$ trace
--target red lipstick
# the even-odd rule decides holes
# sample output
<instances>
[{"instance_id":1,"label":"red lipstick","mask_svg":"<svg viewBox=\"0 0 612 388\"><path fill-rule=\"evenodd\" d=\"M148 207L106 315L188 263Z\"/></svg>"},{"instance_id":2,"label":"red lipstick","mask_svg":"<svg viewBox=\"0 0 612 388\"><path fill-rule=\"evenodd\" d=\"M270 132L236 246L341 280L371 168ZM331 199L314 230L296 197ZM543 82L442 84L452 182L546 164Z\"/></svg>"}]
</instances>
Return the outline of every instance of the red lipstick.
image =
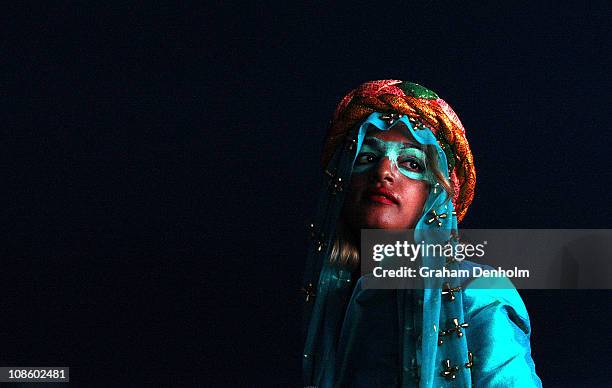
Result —
<instances>
[{"instance_id":1,"label":"red lipstick","mask_svg":"<svg viewBox=\"0 0 612 388\"><path fill-rule=\"evenodd\" d=\"M389 205L398 205L399 201L397 197L394 193L387 189L380 187L382 188L375 188L371 189L366 192L366 198L373 202Z\"/></svg>"}]
</instances>

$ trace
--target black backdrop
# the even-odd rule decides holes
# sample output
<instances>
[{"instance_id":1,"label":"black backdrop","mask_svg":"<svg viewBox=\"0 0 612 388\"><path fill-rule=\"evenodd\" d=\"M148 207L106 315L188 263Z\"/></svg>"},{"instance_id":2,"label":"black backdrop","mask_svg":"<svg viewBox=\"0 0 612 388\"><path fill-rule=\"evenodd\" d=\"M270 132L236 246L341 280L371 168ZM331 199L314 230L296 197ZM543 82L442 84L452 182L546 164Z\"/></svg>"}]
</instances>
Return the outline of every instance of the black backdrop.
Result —
<instances>
[{"instance_id":1,"label":"black backdrop","mask_svg":"<svg viewBox=\"0 0 612 388\"><path fill-rule=\"evenodd\" d=\"M425 1L394 8L369 4L220 6L188 7L174 4L152 8L136 4L96 7L63 3L5 10L5 68L2 73L6 150L3 155L5 206L0 334L0 365L70 365L72 380L86 386L112 381L127 385L158 383L217 385L300 386L300 281L306 247L306 226L312 214L318 174L318 158L325 127L340 96L365 80L391 78L410 80L431 88L451 104L466 126L478 169L477 195L462 227L483 228L610 228L610 154L610 7L603 2L571 6L548 3L465 7ZM538 371L546 386L594 386L610 378L610 291L521 291L531 316L533 353Z\"/></svg>"}]
</instances>

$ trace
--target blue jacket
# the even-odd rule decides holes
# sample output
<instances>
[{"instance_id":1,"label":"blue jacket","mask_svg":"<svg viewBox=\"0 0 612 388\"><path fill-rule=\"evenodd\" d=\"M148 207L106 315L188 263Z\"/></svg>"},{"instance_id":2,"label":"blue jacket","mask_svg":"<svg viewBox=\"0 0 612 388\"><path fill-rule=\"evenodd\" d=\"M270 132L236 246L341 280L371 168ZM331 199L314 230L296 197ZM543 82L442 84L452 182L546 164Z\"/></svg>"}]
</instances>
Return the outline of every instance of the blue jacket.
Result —
<instances>
[{"instance_id":1,"label":"blue jacket","mask_svg":"<svg viewBox=\"0 0 612 388\"><path fill-rule=\"evenodd\" d=\"M313 380L307 384L322 387L470 387L541 387L530 352L530 326L527 311L518 293L506 278L494 285L484 285L485 280L464 279L460 289L456 286L451 296L447 290L443 296L440 289L422 290L383 290L363 288L363 277L352 287L352 280L346 271L329 267L323 274L329 276L327 299L319 345L319 356L306 361L313 363ZM431 312L440 311L439 319L428 325ZM472 267L474 263L464 262L461 267Z\"/></svg>"}]
</instances>

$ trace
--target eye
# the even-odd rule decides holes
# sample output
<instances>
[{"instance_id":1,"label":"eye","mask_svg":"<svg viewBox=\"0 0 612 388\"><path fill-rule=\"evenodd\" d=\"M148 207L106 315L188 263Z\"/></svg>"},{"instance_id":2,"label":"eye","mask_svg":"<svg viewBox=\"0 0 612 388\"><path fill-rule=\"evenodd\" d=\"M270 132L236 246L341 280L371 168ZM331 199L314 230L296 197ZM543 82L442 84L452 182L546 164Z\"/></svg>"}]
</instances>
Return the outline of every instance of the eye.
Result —
<instances>
[{"instance_id":1,"label":"eye","mask_svg":"<svg viewBox=\"0 0 612 388\"><path fill-rule=\"evenodd\" d=\"M374 162L376 159L376 155L375 155L371 153L362 153L360 154L359 154L356 160L356 163L359 164L365 164Z\"/></svg>"},{"instance_id":2,"label":"eye","mask_svg":"<svg viewBox=\"0 0 612 388\"><path fill-rule=\"evenodd\" d=\"M406 168L416 171L422 171L425 169L424 168L420 162L415 159L408 159L401 162L400 161L400 165Z\"/></svg>"}]
</instances>

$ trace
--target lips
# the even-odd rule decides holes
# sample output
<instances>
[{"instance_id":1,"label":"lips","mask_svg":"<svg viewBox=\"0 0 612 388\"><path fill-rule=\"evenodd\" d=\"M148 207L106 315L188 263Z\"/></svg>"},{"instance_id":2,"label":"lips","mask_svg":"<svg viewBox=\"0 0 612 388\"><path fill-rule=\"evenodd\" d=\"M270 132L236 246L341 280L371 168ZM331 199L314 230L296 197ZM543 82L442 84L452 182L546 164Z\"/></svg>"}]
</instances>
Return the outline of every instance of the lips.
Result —
<instances>
[{"instance_id":1,"label":"lips","mask_svg":"<svg viewBox=\"0 0 612 388\"><path fill-rule=\"evenodd\" d=\"M387 189L383 188L375 188L367 191L366 194L366 198L372 202L384 204L389 205L399 205L399 200L395 194Z\"/></svg>"}]
</instances>

